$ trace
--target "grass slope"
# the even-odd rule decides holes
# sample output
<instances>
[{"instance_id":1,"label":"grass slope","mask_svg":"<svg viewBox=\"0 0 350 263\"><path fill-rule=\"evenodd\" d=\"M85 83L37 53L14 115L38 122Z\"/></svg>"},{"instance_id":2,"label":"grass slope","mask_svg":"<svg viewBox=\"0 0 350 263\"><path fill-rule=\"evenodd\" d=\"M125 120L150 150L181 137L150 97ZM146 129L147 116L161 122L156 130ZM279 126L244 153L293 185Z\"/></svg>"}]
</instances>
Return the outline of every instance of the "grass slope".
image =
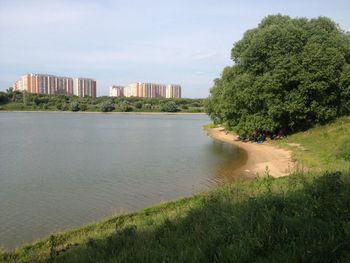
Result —
<instances>
[{"instance_id":1,"label":"grass slope","mask_svg":"<svg viewBox=\"0 0 350 263\"><path fill-rule=\"evenodd\" d=\"M347 152L341 148L350 140L346 135L350 125L350 118L343 118L332 124L315 128L307 132L294 135L278 143L281 147L290 147L294 152L296 158L319 172L297 173L285 178L275 179L268 177L248 182L243 182L222 186L208 192L184 199L149 208L136 213L118 216L106 221L90 225L74 230L55 234L34 244L21 247L12 252L0 251L0 261L7 262L350 262L350 174L348 169ZM332 142L322 143L324 135L332 138ZM329 167L343 172L321 172ZM300 144L291 146L290 143Z\"/></svg>"},{"instance_id":2,"label":"grass slope","mask_svg":"<svg viewBox=\"0 0 350 263\"><path fill-rule=\"evenodd\" d=\"M302 165L309 168L314 171L333 170L350 171L350 116L346 117L343 117L328 125L315 127L307 131L298 133L290 136L286 139L278 141L274 141L273 143L280 146L291 150L295 159L299 161Z\"/></svg>"}]
</instances>

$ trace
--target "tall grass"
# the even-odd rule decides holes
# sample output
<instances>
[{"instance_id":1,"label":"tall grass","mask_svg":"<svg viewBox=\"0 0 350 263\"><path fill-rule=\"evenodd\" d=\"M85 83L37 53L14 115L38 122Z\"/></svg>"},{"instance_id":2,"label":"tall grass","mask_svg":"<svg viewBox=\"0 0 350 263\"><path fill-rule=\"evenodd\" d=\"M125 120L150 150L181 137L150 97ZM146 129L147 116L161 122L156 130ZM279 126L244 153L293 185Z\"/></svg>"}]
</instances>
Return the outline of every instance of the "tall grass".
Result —
<instances>
[{"instance_id":1,"label":"tall grass","mask_svg":"<svg viewBox=\"0 0 350 263\"><path fill-rule=\"evenodd\" d=\"M137 213L119 216L107 221L69 232L55 234L49 238L38 243L20 248L13 252L3 252L0 257L3 262L349 262L350 256L350 175L336 172L317 176L310 174L295 174L288 178L274 179L270 177L224 186L212 191L189 198L146 209Z\"/></svg>"},{"instance_id":2,"label":"tall grass","mask_svg":"<svg viewBox=\"0 0 350 263\"><path fill-rule=\"evenodd\" d=\"M350 171L350 116L338 118L335 122L328 125L315 127L309 130L292 135L283 140L277 141L273 141L273 143L280 146L291 150L295 159L297 160L303 165L315 171L334 170Z\"/></svg>"}]
</instances>

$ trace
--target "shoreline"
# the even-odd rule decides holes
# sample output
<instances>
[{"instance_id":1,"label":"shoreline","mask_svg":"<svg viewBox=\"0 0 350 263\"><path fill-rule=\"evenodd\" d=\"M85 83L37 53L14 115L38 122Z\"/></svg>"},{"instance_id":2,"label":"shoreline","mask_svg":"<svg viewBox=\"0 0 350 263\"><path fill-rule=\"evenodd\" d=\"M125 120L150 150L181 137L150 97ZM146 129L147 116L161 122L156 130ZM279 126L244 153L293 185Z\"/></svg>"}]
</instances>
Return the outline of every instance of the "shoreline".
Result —
<instances>
[{"instance_id":1,"label":"shoreline","mask_svg":"<svg viewBox=\"0 0 350 263\"><path fill-rule=\"evenodd\" d=\"M204 129L207 131L207 135L211 137L215 140L217 140L231 144L244 150L247 154L247 159L245 163L235 168L234 168L233 172L239 174L243 174L247 176L252 177L257 175L262 176L266 174L267 168L270 176L277 178L280 177L287 176L296 169L296 162L292 160L291 151L279 148L265 142L261 144L256 143L252 142L245 142L237 140L234 135L229 133L227 135L223 128L211 128L209 129Z\"/></svg>"},{"instance_id":2,"label":"shoreline","mask_svg":"<svg viewBox=\"0 0 350 263\"><path fill-rule=\"evenodd\" d=\"M69 111L27 111L25 110L21 111L16 110L12 111L4 110L0 110L0 114L1 112L8 113L13 113L11 112L18 113L73 113L78 114L76 113L91 114L89 113L98 114L113 114L132 115L206 115L206 113L202 112L192 112L194 113L188 112L112 112L84 111L79 111L75 112Z\"/></svg>"}]
</instances>

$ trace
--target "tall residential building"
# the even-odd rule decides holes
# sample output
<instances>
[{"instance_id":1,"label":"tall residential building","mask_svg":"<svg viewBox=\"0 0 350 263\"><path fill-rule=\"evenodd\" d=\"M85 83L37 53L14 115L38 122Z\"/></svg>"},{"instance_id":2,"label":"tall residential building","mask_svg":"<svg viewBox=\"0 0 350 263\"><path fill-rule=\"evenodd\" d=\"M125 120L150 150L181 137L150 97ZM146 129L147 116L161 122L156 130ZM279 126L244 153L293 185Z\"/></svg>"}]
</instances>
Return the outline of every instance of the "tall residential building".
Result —
<instances>
[{"instance_id":1,"label":"tall residential building","mask_svg":"<svg viewBox=\"0 0 350 263\"><path fill-rule=\"evenodd\" d=\"M124 89L124 96L127 97L136 97L137 95L137 90L139 83L134 83L127 85Z\"/></svg>"},{"instance_id":2,"label":"tall residential building","mask_svg":"<svg viewBox=\"0 0 350 263\"><path fill-rule=\"evenodd\" d=\"M96 97L96 82L94 79L84 78L79 78L75 80L77 81L76 82L75 91L76 89L75 95L80 96L78 97L83 97L87 96Z\"/></svg>"},{"instance_id":3,"label":"tall residential building","mask_svg":"<svg viewBox=\"0 0 350 263\"><path fill-rule=\"evenodd\" d=\"M116 86L114 85L109 87L109 96L112 97L123 97L124 95L124 86Z\"/></svg>"},{"instance_id":4,"label":"tall residential building","mask_svg":"<svg viewBox=\"0 0 350 263\"><path fill-rule=\"evenodd\" d=\"M32 74L27 74L21 77L21 79L16 81L13 85L14 90L26 91L30 93L53 94L73 95L73 78L54 76L55 75L40 74L36 74L30 73Z\"/></svg>"},{"instance_id":5,"label":"tall residential building","mask_svg":"<svg viewBox=\"0 0 350 263\"><path fill-rule=\"evenodd\" d=\"M181 86L176 84L169 84L171 85L167 85L166 90L166 98L181 98Z\"/></svg>"},{"instance_id":6,"label":"tall residential building","mask_svg":"<svg viewBox=\"0 0 350 263\"><path fill-rule=\"evenodd\" d=\"M167 86L163 84L149 83L136 82L128 85L124 88L124 96L129 97L133 96L136 97L159 98L181 98L181 86L179 85L169 85ZM169 96L166 95L169 94Z\"/></svg>"}]
</instances>

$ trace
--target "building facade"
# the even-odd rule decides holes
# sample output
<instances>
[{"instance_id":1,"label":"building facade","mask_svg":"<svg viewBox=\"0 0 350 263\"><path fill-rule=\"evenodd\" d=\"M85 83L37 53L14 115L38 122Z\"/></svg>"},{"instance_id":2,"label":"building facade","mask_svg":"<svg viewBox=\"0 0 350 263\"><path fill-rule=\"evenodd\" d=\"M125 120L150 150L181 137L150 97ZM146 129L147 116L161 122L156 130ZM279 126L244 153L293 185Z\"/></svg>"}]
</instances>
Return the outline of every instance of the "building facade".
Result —
<instances>
[{"instance_id":1,"label":"building facade","mask_svg":"<svg viewBox=\"0 0 350 263\"><path fill-rule=\"evenodd\" d=\"M171 85L167 85L166 90L166 98L181 98L181 86L176 84L169 84Z\"/></svg>"},{"instance_id":2,"label":"building facade","mask_svg":"<svg viewBox=\"0 0 350 263\"><path fill-rule=\"evenodd\" d=\"M124 96L127 97L136 97L137 95L137 90L139 83L134 83L127 85L124 89Z\"/></svg>"},{"instance_id":3,"label":"building facade","mask_svg":"<svg viewBox=\"0 0 350 263\"><path fill-rule=\"evenodd\" d=\"M75 95L79 96L80 97L90 96L91 97L96 97L96 82L94 79L84 78L80 78L76 79L75 91Z\"/></svg>"},{"instance_id":4,"label":"building facade","mask_svg":"<svg viewBox=\"0 0 350 263\"><path fill-rule=\"evenodd\" d=\"M26 91L30 93L53 94L61 94L70 96L73 95L73 80L72 78L43 74L36 74L30 73L32 74L27 74L21 77L21 79L16 81L13 85L14 90Z\"/></svg>"},{"instance_id":5,"label":"building facade","mask_svg":"<svg viewBox=\"0 0 350 263\"><path fill-rule=\"evenodd\" d=\"M136 97L157 98L181 98L181 86L179 85L168 85L152 83L147 83L138 82L127 85L124 89L124 96L127 97L132 97L132 96Z\"/></svg>"},{"instance_id":6,"label":"building facade","mask_svg":"<svg viewBox=\"0 0 350 263\"><path fill-rule=\"evenodd\" d=\"M112 97L123 97L124 95L124 86L116 86L114 85L109 87L109 96Z\"/></svg>"}]
</instances>

